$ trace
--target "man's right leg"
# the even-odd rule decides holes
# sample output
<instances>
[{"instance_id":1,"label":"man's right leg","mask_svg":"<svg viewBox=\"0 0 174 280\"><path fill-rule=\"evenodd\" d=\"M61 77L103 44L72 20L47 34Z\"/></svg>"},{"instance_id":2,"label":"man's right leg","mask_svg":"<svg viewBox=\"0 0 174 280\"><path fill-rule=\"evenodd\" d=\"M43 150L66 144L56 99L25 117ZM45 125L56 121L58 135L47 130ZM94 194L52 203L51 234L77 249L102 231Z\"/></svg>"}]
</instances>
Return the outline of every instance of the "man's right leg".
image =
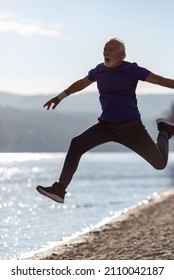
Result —
<instances>
[{"instance_id":1,"label":"man's right leg","mask_svg":"<svg viewBox=\"0 0 174 280\"><path fill-rule=\"evenodd\" d=\"M70 145L68 152L66 156L64 164L59 180L59 182L65 185L66 186L68 186L73 176L77 169L81 156L86 152L90 150L95 147L113 140L113 137L106 125L101 122L99 122L89 128L81 134L73 138Z\"/></svg>"},{"instance_id":2,"label":"man's right leg","mask_svg":"<svg viewBox=\"0 0 174 280\"><path fill-rule=\"evenodd\" d=\"M89 128L81 134L72 139L68 152L66 156L62 171L59 180L59 182L55 182L51 187L47 187L39 186L37 188L38 192L52 199L57 202L62 203L64 202L64 197L66 192L65 190L71 181L74 174L77 169L81 156L86 152L91 149L97 146L113 140L113 137L110 131L106 125L101 122L99 122Z\"/></svg>"}]
</instances>

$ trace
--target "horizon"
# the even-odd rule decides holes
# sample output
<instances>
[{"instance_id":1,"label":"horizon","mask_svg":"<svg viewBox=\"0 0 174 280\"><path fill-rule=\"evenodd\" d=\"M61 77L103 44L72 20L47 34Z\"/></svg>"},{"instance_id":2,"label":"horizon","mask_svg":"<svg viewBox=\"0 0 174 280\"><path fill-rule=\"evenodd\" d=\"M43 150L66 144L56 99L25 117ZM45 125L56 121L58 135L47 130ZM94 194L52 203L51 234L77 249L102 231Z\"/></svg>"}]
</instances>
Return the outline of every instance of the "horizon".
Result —
<instances>
[{"instance_id":1,"label":"horizon","mask_svg":"<svg viewBox=\"0 0 174 280\"><path fill-rule=\"evenodd\" d=\"M0 94L5 94L21 96L25 97L44 96L53 96L57 94L57 92L49 92L43 93L45 92L35 93L26 93L26 94L18 92L13 92L0 90ZM143 92L137 92L136 94L137 98L138 96L155 95L170 95L174 97L174 93L167 88L166 87L166 91L161 91ZM89 90L87 89L80 92L77 92L71 95L71 97L73 97L86 94L95 93L99 94L97 89L95 90L96 89Z\"/></svg>"},{"instance_id":2,"label":"horizon","mask_svg":"<svg viewBox=\"0 0 174 280\"><path fill-rule=\"evenodd\" d=\"M50 93L52 92L40 93L42 92L38 93L19 93L14 92L2 91L0 89L0 95L2 94L23 97L45 97L43 96L50 98L56 95L57 94L56 92ZM174 99L174 93L168 91L162 92L157 92L153 91L155 92L138 92L136 95L137 98L143 96L173 96ZM78 92L70 96L72 98L85 95L85 96L92 93L96 93L98 97L99 95L99 94L97 90L90 90L92 91L88 91ZM63 103L64 102L62 102L61 107ZM66 101L67 103L67 100Z\"/></svg>"},{"instance_id":3,"label":"horizon","mask_svg":"<svg viewBox=\"0 0 174 280\"><path fill-rule=\"evenodd\" d=\"M99 116L101 112L101 108L99 100L99 95L96 91L94 92L77 93L63 101L55 111L50 110L48 115L61 112L70 113L74 113L78 114L82 113L93 113ZM174 95L168 92L164 94L160 93L138 94L137 98L139 110L142 116L146 118L157 117L161 115L166 116L171 110L173 106L174 102ZM39 110L43 110L47 115L47 110L43 109L43 105L53 94L33 95L23 95L12 93L6 93L0 92L1 101L0 106L4 107L8 106L16 109ZM154 106L154 104L158 104L158 106Z\"/></svg>"}]
</instances>

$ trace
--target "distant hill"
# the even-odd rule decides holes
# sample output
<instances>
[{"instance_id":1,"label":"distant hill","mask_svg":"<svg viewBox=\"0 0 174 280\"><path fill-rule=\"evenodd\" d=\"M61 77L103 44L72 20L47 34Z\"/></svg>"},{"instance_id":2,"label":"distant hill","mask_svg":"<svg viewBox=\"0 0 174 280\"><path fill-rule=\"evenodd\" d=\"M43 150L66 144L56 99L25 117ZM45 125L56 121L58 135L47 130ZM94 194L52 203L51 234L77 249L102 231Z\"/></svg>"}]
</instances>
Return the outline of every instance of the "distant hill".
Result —
<instances>
[{"instance_id":1,"label":"distant hill","mask_svg":"<svg viewBox=\"0 0 174 280\"><path fill-rule=\"evenodd\" d=\"M9 93L6 93L0 92L0 106L7 107L5 106L11 107L16 109L37 110L43 110L43 106L45 102L56 95L56 93L47 95L21 95ZM91 112L95 113L96 111L100 112L100 105L98 101L98 96L97 92L91 93L93 92L87 93L81 92L80 94L78 93L65 99L57 109L58 110L62 112Z\"/></svg>"},{"instance_id":2,"label":"distant hill","mask_svg":"<svg viewBox=\"0 0 174 280\"><path fill-rule=\"evenodd\" d=\"M174 94L170 94L166 93L167 94L157 94L137 95L138 102L140 110L144 118L154 118L158 117L162 115L166 115L170 109L172 104L174 104ZM60 112L78 113L85 112L94 113L100 115L100 105L98 99L98 95L97 91L95 92L88 92L90 93L83 92L75 94L65 99L57 109ZM43 110L43 104L52 97L56 95L55 93L48 95L19 95L10 93L6 93L0 92L0 106L6 107L11 107L16 109L37 110Z\"/></svg>"},{"instance_id":3,"label":"distant hill","mask_svg":"<svg viewBox=\"0 0 174 280\"><path fill-rule=\"evenodd\" d=\"M0 129L1 133L0 142L0 152L62 152L67 151L71 139L78 134L97 121L97 118L100 113L100 106L98 100L98 95L95 93L82 93L65 99L55 111L43 109L43 104L55 94L49 95L26 96L4 93L0 93ZM165 117L169 114L171 106L174 102L174 96L167 94L165 95L156 95L140 96L138 97L139 107L142 113L143 120L149 132L155 141L157 134L155 119L159 117ZM94 149L96 151L126 151L127 149L118 144L109 143ZM171 140L170 149L174 151L174 141Z\"/></svg>"}]
</instances>

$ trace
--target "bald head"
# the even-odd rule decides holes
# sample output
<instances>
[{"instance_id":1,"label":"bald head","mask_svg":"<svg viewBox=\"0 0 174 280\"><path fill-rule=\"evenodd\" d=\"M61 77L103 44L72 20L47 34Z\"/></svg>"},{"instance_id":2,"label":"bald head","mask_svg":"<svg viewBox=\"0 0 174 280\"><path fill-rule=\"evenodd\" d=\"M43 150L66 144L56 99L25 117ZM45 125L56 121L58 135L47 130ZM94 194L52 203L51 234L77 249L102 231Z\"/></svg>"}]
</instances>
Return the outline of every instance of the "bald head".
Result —
<instances>
[{"instance_id":1,"label":"bald head","mask_svg":"<svg viewBox=\"0 0 174 280\"><path fill-rule=\"evenodd\" d=\"M125 52L124 53L126 57L125 50L125 45L123 41L119 39L114 37L115 38L110 38L106 44L110 42L111 43L116 46L114 47L119 51Z\"/></svg>"},{"instance_id":2,"label":"bald head","mask_svg":"<svg viewBox=\"0 0 174 280\"><path fill-rule=\"evenodd\" d=\"M109 39L105 45L103 53L104 57L104 61L106 66L112 68L117 67L121 64L122 60L126 57L125 48L124 42L117 38L111 38L110 41Z\"/></svg>"}]
</instances>

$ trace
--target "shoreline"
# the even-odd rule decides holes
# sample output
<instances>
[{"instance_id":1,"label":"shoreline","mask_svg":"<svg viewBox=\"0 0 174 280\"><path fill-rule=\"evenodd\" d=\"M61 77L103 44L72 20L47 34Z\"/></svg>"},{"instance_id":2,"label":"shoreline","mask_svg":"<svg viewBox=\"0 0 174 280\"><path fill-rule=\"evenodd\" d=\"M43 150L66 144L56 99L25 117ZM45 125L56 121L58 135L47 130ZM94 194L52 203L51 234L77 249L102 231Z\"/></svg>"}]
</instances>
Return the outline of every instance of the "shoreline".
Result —
<instances>
[{"instance_id":1,"label":"shoreline","mask_svg":"<svg viewBox=\"0 0 174 280\"><path fill-rule=\"evenodd\" d=\"M149 200L145 200L139 205L134 205L126 211L121 212L119 216L114 217L103 225L95 227L86 233L83 233L76 237L63 242L51 248L34 252L32 256L19 258L25 260L105 260L103 259L112 260L131 260L162 260L160 259L170 260L174 260L174 249L172 246L174 238L174 191L170 191L160 195L159 195Z\"/></svg>"}]
</instances>

